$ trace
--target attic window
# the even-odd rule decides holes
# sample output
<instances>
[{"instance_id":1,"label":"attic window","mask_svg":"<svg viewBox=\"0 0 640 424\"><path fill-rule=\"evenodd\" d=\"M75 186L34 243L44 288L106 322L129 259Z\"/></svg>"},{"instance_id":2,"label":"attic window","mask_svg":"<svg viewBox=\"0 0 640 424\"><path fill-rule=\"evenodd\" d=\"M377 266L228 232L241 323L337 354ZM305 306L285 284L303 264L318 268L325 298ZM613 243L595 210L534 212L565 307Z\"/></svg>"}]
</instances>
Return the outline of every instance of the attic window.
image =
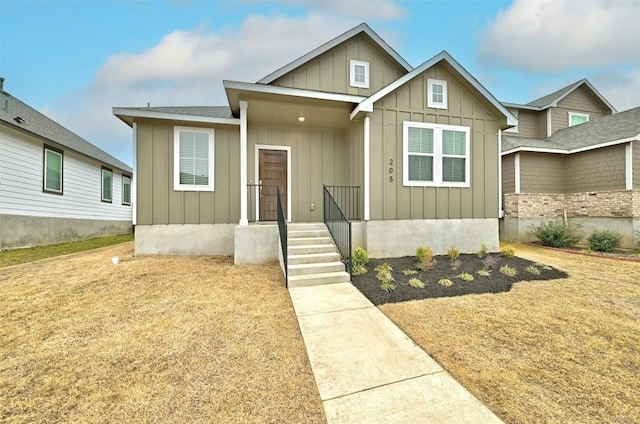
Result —
<instances>
[{"instance_id":1,"label":"attic window","mask_svg":"<svg viewBox=\"0 0 640 424\"><path fill-rule=\"evenodd\" d=\"M427 81L428 85L427 104L428 107L439 109L447 109L448 98L447 93L447 82L442 80L428 79Z\"/></svg>"},{"instance_id":2,"label":"attic window","mask_svg":"<svg viewBox=\"0 0 640 424\"><path fill-rule=\"evenodd\" d=\"M364 61L350 60L350 84L352 87L363 88L369 88L369 63Z\"/></svg>"},{"instance_id":3,"label":"attic window","mask_svg":"<svg viewBox=\"0 0 640 424\"><path fill-rule=\"evenodd\" d=\"M573 112L569 112L569 127L581 124L589 121L589 114L577 113Z\"/></svg>"}]
</instances>

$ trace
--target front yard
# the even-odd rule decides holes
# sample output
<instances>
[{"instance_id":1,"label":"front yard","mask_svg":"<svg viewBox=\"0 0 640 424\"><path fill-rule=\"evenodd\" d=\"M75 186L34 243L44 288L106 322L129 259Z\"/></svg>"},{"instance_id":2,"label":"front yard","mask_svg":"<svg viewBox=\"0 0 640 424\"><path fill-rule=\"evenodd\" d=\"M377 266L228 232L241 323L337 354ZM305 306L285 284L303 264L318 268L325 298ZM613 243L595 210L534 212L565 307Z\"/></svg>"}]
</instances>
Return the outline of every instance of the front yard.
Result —
<instances>
[{"instance_id":1,"label":"front yard","mask_svg":"<svg viewBox=\"0 0 640 424\"><path fill-rule=\"evenodd\" d=\"M518 256L566 271L570 276L566 279L515 283L510 292L432 299L383 305L379 308L469 390L507 423L640 423L640 263L583 256L528 246L516 246Z\"/></svg>"},{"instance_id":2,"label":"front yard","mask_svg":"<svg viewBox=\"0 0 640 424\"><path fill-rule=\"evenodd\" d=\"M232 259L204 257L133 257L132 242L96 251L5 268L0 271L0 422L191 422L238 423L283 422L324 423L324 414L295 316L279 267L275 263L249 266L233 266ZM118 255L121 262L113 266L111 257Z\"/></svg>"}]
</instances>

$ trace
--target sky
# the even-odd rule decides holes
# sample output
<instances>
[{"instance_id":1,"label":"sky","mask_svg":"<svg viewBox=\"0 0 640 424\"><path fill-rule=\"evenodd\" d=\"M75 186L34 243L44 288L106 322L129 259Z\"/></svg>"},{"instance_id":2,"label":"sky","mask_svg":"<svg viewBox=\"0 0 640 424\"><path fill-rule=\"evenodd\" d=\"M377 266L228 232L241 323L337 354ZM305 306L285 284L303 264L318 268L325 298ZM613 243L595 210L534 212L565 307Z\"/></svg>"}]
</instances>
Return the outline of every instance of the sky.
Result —
<instances>
[{"instance_id":1,"label":"sky","mask_svg":"<svg viewBox=\"0 0 640 424\"><path fill-rule=\"evenodd\" d=\"M170 106L227 106L222 80L254 82L364 21L414 68L445 49L501 102L526 103L586 77L619 112L640 105L640 0L341 0L247 0L225 1L201 0L0 0L0 74L6 91L127 164L132 165L132 129L112 114L112 107Z\"/></svg>"}]
</instances>

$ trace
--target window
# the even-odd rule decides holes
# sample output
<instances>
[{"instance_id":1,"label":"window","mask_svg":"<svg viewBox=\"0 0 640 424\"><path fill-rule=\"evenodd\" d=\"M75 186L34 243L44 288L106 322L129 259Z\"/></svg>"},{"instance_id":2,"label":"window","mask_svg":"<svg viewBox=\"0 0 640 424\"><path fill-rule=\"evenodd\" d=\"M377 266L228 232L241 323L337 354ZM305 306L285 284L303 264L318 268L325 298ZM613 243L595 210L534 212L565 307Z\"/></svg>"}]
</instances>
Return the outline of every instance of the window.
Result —
<instances>
[{"instance_id":1,"label":"window","mask_svg":"<svg viewBox=\"0 0 640 424\"><path fill-rule=\"evenodd\" d=\"M350 60L350 85L353 87L365 88L369 88L369 63L355 60Z\"/></svg>"},{"instance_id":2,"label":"window","mask_svg":"<svg viewBox=\"0 0 640 424\"><path fill-rule=\"evenodd\" d=\"M427 81L428 85L427 106L438 109L447 109L447 82L442 80L428 79Z\"/></svg>"},{"instance_id":3,"label":"window","mask_svg":"<svg viewBox=\"0 0 640 424\"><path fill-rule=\"evenodd\" d=\"M44 150L44 160L43 191L52 193L61 194L63 193L63 185L62 181L63 175L63 152L45 145Z\"/></svg>"},{"instance_id":4,"label":"window","mask_svg":"<svg viewBox=\"0 0 640 424\"><path fill-rule=\"evenodd\" d=\"M102 166L102 177L101 200L104 202L112 202L112 191L113 173L111 169Z\"/></svg>"},{"instance_id":5,"label":"window","mask_svg":"<svg viewBox=\"0 0 640 424\"><path fill-rule=\"evenodd\" d=\"M174 134L174 190L185 191L214 191L214 129L199 129L183 127L175 127Z\"/></svg>"},{"instance_id":6,"label":"window","mask_svg":"<svg viewBox=\"0 0 640 424\"><path fill-rule=\"evenodd\" d=\"M589 116L588 114L569 112L569 127L581 124L589 121Z\"/></svg>"},{"instance_id":7,"label":"window","mask_svg":"<svg viewBox=\"0 0 640 424\"><path fill-rule=\"evenodd\" d=\"M431 186L470 187L470 129L467 127L409 122L404 121L403 126L403 185L408 186Z\"/></svg>"},{"instance_id":8,"label":"window","mask_svg":"<svg viewBox=\"0 0 640 424\"><path fill-rule=\"evenodd\" d=\"M125 205L130 205L131 203L131 177L123 174L122 179L122 204Z\"/></svg>"}]
</instances>

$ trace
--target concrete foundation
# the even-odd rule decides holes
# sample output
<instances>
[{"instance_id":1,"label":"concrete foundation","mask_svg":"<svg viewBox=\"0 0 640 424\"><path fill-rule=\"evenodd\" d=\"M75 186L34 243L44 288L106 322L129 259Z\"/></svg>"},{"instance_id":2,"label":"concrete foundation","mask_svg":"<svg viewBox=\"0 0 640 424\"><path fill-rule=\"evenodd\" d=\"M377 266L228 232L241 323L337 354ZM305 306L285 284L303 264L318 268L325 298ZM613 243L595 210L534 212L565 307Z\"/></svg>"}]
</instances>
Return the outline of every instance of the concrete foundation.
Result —
<instances>
[{"instance_id":1,"label":"concrete foundation","mask_svg":"<svg viewBox=\"0 0 640 424\"><path fill-rule=\"evenodd\" d=\"M198 255L234 255L234 234L235 224L186 224L184 225L136 225L135 250L137 254L175 254Z\"/></svg>"},{"instance_id":2,"label":"concrete foundation","mask_svg":"<svg viewBox=\"0 0 640 424\"><path fill-rule=\"evenodd\" d=\"M133 227L131 221L118 221L60 218L13 215L0 215L0 249L5 249L44 245L81 240L96 237L131 233Z\"/></svg>"},{"instance_id":3,"label":"concrete foundation","mask_svg":"<svg viewBox=\"0 0 640 424\"><path fill-rule=\"evenodd\" d=\"M234 264L257 263L275 260L279 260L279 252L281 252L279 233L279 229L277 224L255 224L247 226L235 226L234 233L235 237L234 242Z\"/></svg>"}]
</instances>

